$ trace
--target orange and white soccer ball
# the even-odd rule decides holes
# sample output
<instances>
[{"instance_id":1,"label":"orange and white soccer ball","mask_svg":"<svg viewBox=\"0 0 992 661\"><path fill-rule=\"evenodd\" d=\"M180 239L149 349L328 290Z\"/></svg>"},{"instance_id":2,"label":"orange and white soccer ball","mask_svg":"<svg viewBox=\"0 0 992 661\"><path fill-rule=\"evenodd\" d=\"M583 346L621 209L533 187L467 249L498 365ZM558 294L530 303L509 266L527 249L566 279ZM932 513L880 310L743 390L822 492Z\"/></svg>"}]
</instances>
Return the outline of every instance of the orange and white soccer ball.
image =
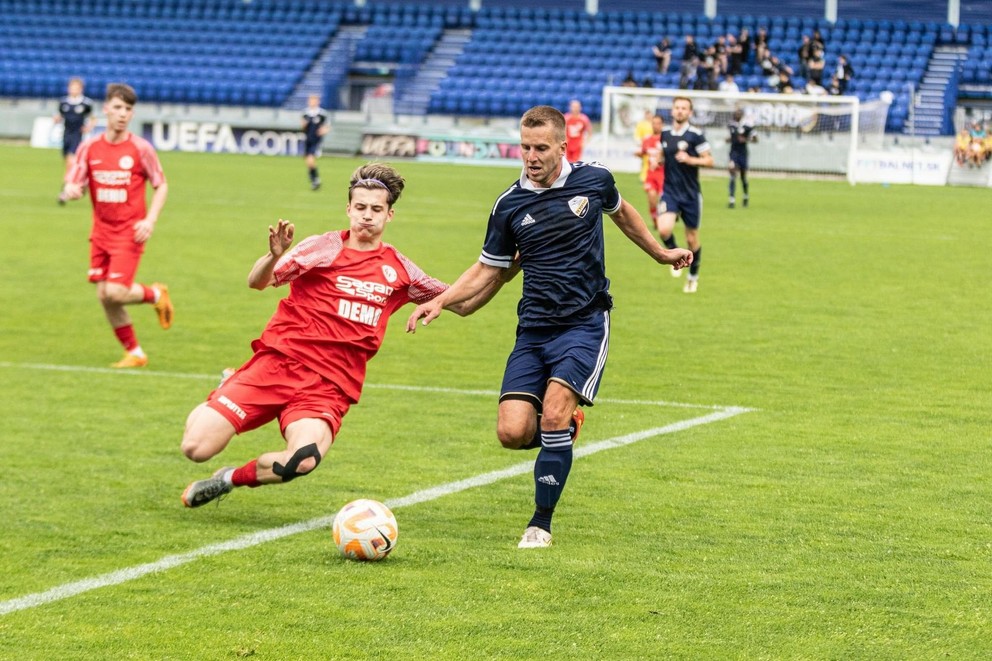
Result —
<instances>
[{"instance_id":1,"label":"orange and white soccer ball","mask_svg":"<svg viewBox=\"0 0 992 661\"><path fill-rule=\"evenodd\" d=\"M346 504L337 514L332 525L333 539L340 552L347 558L366 561L377 561L387 556L396 546L398 534L397 522L391 511L381 502L369 499L359 499Z\"/></svg>"}]
</instances>

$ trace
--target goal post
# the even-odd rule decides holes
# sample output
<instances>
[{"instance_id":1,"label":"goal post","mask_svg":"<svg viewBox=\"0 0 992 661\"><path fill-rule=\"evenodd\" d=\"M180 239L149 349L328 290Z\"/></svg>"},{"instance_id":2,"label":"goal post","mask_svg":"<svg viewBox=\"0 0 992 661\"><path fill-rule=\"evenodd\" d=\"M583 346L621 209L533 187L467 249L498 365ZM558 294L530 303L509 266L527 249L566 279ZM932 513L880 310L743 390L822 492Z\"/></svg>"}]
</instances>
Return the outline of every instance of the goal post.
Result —
<instances>
[{"instance_id":1,"label":"goal post","mask_svg":"<svg viewBox=\"0 0 992 661\"><path fill-rule=\"evenodd\" d=\"M744 122L754 126L758 141L750 147L749 167L753 171L815 176L822 175L843 175L853 184L859 148L874 148L881 145L890 99L886 98L862 102L857 97L795 94L735 93L707 91L607 86L603 90L602 119L602 161L614 171L631 172L640 170L640 160L633 155L639 147L635 140L635 126L647 113L663 115L667 128L671 123L671 106L675 97L687 97L693 101L693 114L690 122L704 132L711 147L716 167L726 167L729 156L728 126L736 109L744 112Z\"/></svg>"}]
</instances>

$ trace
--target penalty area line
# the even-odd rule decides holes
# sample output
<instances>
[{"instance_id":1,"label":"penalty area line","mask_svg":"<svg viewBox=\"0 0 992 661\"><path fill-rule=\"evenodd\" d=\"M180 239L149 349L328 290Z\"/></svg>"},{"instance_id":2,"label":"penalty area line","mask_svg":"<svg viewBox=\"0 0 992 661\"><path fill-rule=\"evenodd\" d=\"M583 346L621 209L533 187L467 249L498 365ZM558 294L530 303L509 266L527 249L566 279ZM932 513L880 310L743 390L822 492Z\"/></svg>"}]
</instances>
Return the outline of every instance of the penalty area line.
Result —
<instances>
[{"instance_id":1,"label":"penalty area line","mask_svg":"<svg viewBox=\"0 0 992 661\"><path fill-rule=\"evenodd\" d=\"M63 600L93 590L121 584L191 563L199 559L237 550L242 550L293 535L331 526L335 516L325 516L306 521L247 534L227 541L208 545L186 553L167 556L156 561L57 586L46 591L30 594L0 603L0 616ZM499 481L532 472L534 461L524 461L503 469L480 474L466 479L450 482L385 501L387 508L397 509L431 501L471 489L489 485ZM622 447L654 437L680 432L695 427L721 421L752 410L742 407L727 407L705 415L592 443L575 449L575 457L584 457L606 450Z\"/></svg>"}]
</instances>

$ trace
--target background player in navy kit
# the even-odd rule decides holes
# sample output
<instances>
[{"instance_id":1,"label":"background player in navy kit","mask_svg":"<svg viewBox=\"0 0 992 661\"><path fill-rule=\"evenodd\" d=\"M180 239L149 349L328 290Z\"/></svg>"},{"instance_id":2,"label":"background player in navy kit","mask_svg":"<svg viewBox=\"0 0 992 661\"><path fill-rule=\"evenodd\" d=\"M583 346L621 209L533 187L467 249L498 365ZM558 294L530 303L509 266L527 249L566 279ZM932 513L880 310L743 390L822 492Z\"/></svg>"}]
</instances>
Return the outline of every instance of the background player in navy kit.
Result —
<instances>
[{"instance_id":1,"label":"background player in navy kit","mask_svg":"<svg viewBox=\"0 0 992 661\"><path fill-rule=\"evenodd\" d=\"M698 234L703 204L698 175L698 167L712 167L713 161L710 146L701 130L689 124L689 119L692 113L692 101L685 97L675 97L672 107L672 127L662 132L662 150L664 155L665 185L659 209L658 226L665 246L673 250L677 245L672 232L677 218L681 217L684 224L687 244L693 255L689 277L682 291L693 294L697 289L701 252ZM680 269L674 266L672 274L677 277L680 273Z\"/></svg>"},{"instance_id":2,"label":"background player in navy kit","mask_svg":"<svg viewBox=\"0 0 992 661\"><path fill-rule=\"evenodd\" d=\"M518 305L517 342L508 360L501 389L496 436L506 449L541 448L534 467L536 509L519 545L520 549L551 546L551 519L571 467L573 442L585 417L577 406L592 406L600 382L608 348L611 299L605 267L602 213L606 212L629 239L659 263L681 267L690 265L692 256L687 250L665 250L653 237L636 209L619 195L612 172L597 163L570 163L564 159L566 148L565 118L556 108L538 105L524 113L520 128L523 171L519 179L497 198L491 213L481 256L447 291L413 311L406 328L412 333L422 317L424 326L438 316L443 308L469 299L510 278L521 268L524 273L522 297Z\"/></svg>"},{"instance_id":3,"label":"background player in navy kit","mask_svg":"<svg viewBox=\"0 0 992 661\"><path fill-rule=\"evenodd\" d=\"M321 148L323 137L329 132L330 127L326 113L320 106L320 96L311 94L308 99L308 106L303 115L301 122L302 129L305 133L305 159L312 190L316 191L321 185L319 174L316 164L316 160L321 154Z\"/></svg>"},{"instance_id":4,"label":"background player in navy kit","mask_svg":"<svg viewBox=\"0 0 992 661\"><path fill-rule=\"evenodd\" d=\"M62 155L65 163L65 170L64 175L68 174L74 163L76 151L83 139L83 135L91 131L95 119L92 114L95 105L94 101L84 95L84 84L81 78L73 78L68 81L67 90L67 95L60 99L58 112L53 118L54 123L64 123ZM61 192L58 198L59 204L65 204L67 198Z\"/></svg>"},{"instance_id":5,"label":"background player in navy kit","mask_svg":"<svg viewBox=\"0 0 992 661\"><path fill-rule=\"evenodd\" d=\"M743 190L742 203L746 209L749 202L749 186L747 178L748 166L748 142L757 142L757 135L753 133L754 127L744 122L744 113L742 109L735 109L733 116L733 121L728 125L730 146L728 167L729 177L729 192L728 207L732 209L735 205L736 178L739 171Z\"/></svg>"}]
</instances>

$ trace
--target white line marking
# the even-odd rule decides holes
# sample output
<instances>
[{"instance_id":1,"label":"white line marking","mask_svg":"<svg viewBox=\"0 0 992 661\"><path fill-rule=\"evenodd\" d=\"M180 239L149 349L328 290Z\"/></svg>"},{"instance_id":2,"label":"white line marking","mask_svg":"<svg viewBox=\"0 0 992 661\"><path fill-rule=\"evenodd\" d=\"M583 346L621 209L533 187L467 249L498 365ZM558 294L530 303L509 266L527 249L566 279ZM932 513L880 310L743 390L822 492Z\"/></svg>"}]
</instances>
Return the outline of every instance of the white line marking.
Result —
<instances>
[{"instance_id":1,"label":"white line marking","mask_svg":"<svg viewBox=\"0 0 992 661\"><path fill-rule=\"evenodd\" d=\"M209 545L187 553L167 556L155 562L140 565L61 585L46 591L27 595L0 603L0 616L65 599L85 592L126 582L193 562L198 559L231 551L245 549L288 536L331 526L334 516L326 516L307 521L252 533L224 542ZM415 492L406 496L385 501L388 508L397 509L435 500L452 494L532 472L534 461L525 461L505 468ZM628 445L656 436L680 432L693 427L723 420L752 410L740 407L729 407L706 415L601 441L577 448L574 453L576 458Z\"/></svg>"},{"instance_id":2,"label":"white line marking","mask_svg":"<svg viewBox=\"0 0 992 661\"><path fill-rule=\"evenodd\" d=\"M113 375L157 377L196 380L219 381L221 374L205 374L170 372L141 369L122 369L36 363L23 363L0 361L0 368L79 373L89 373ZM499 390L477 389L457 389L453 388L396 384L384 384L366 383L364 388L373 389L450 394L474 396L499 396ZM603 398L597 398L597 402L601 403L697 409L723 411L735 407L665 401L634 400Z\"/></svg>"}]
</instances>

